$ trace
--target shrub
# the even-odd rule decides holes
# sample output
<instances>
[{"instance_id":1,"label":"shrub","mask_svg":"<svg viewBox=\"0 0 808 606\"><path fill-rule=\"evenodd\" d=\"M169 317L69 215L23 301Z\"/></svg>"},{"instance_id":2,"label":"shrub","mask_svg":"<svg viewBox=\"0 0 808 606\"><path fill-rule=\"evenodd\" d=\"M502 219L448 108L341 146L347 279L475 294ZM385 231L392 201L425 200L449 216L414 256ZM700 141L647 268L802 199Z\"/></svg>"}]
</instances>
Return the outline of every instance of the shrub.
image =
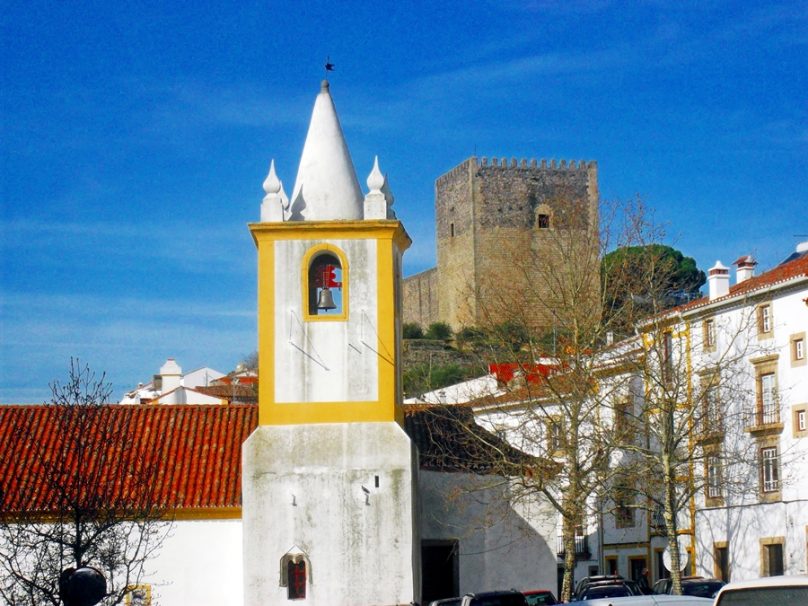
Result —
<instances>
[{"instance_id":1,"label":"shrub","mask_svg":"<svg viewBox=\"0 0 808 606\"><path fill-rule=\"evenodd\" d=\"M453 333L451 328L446 322L437 322L430 324L426 333L426 338L434 340L446 340L451 339Z\"/></svg>"},{"instance_id":2,"label":"shrub","mask_svg":"<svg viewBox=\"0 0 808 606\"><path fill-rule=\"evenodd\" d=\"M422 339L424 335L422 327L417 323L404 323L402 331L404 339Z\"/></svg>"}]
</instances>

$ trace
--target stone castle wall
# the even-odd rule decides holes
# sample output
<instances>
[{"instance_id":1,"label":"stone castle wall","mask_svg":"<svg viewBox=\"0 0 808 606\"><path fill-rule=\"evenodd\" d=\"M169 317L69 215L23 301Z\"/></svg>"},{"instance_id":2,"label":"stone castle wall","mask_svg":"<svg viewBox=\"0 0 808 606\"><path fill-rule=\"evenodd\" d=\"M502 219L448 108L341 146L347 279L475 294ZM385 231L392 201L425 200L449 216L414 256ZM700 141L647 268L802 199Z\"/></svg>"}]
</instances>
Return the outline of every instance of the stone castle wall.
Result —
<instances>
[{"instance_id":1,"label":"stone castle wall","mask_svg":"<svg viewBox=\"0 0 808 606\"><path fill-rule=\"evenodd\" d=\"M438 273L436 267L406 278L403 282L403 323L416 323L426 328L433 323L439 321L438 310Z\"/></svg>"},{"instance_id":2,"label":"stone castle wall","mask_svg":"<svg viewBox=\"0 0 808 606\"><path fill-rule=\"evenodd\" d=\"M470 158L436 180L437 256L437 310L425 314L420 299L419 315L450 323L456 329L466 326L489 326L511 318L539 329L551 327L563 286L570 278L583 279L585 288L597 291L598 217L597 165L593 162L546 162ZM417 303L405 295L405 316Z\"/></svg>"}]
</instances>

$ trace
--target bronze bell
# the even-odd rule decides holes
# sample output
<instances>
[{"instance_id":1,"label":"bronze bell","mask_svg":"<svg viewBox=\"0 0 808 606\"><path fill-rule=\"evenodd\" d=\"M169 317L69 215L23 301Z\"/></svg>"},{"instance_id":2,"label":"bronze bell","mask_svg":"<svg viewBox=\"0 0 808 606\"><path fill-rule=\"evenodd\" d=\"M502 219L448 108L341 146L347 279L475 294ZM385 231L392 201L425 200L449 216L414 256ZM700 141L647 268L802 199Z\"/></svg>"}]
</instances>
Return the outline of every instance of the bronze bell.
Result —
<instances>
[{"instance_id":1,"label":"bronze bell","mask_svg":"<svg viewBox=\"0 0 808 606\"><path fill-rule=\"evenodd\" d=\"M332 294L329 288L322 288L319 294L317 305L317 308L323 310L331 310L336 308L333 298Z\"/></svg>"}]
</instances>

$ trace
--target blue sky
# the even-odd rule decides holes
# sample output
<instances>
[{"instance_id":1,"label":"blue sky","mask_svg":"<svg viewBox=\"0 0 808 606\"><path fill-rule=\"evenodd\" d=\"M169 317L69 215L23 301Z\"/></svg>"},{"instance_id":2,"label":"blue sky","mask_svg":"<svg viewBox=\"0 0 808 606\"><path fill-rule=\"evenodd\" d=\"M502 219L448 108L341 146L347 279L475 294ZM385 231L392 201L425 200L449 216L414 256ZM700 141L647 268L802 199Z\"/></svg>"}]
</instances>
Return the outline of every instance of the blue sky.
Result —
<instances>
[{"instance_id":1,"label":"blue sky","mask_svg":"<svg viewBox=\"0 0 808 606\"><path fill-rule=\"evenodd\" d=\"M408 274L434 265L434 179L469 156L597 160L601 198L622 201L639 194L666 226L669 241L707 269L719 257L726 265L742 254L754 253L765 270L786 257L808 227L808 2L753 2L466 1L460 2L42 2L10 0L2 11L0 248L0 402L39 402L48 398L48 382L64 376L71 355L108 374L116 398L139 381L147 381L171 355L187 370L206 365L226 372L256 347L255 251L245 224L258 220L263 181L272 157L289 193L327 55L336 66L330 85L362 187L376 153L396 197L395 209L415 242L405 259Z\"/></svg>"}]
</instances>

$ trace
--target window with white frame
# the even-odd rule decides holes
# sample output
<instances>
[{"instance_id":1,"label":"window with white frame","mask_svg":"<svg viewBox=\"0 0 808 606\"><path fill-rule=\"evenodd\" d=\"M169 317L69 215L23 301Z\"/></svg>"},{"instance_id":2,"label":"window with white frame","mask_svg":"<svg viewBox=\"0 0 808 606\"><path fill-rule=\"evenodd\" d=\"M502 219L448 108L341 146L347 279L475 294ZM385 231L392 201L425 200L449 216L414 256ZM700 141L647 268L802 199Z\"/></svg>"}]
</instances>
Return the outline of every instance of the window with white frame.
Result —
<instances>
[{"instance_id":1,"label":"window with white frame","mask_svg":"<svg viewBox=\"0 0 808 606\"><path fill-rule=\"evenodd\" d=\"M553 417L547 421L546 427L547 435L547 447L550 454L556 453L562 450L563 446L563 424L561 418Z\"/></svg>"},{"instance_id":2,"label":"window with white frame","mask_svg":"<svg viewBox=\"0 0 808 606\"><path fill-rule=\"evenodd\" d=\"M792 405L792 424L793 422L792 433L794 438L803 438L808 437L808 404L803 403Z\"/></svg>"},{"instance_id":3,"label":"window with white frame","mask_svg":"<svg viewBox=\"0 0 808 606\"><path fill-rule=\"evenodd\" d=\"M806 332L801 332L790 336L790 340L791 366L802 366L806 365Z\"/></svg>"},{"instance_id":4,"label":"window with white frame","mask_svg":"<svg viewBox=\"0 0 808 606\"><path fill-rule=\"evenodd\" d=\"M716 453L707 457L706 462L707 498L719 498L722 496L721 489L722 477L721 462L720 458Z\"/></svg>"},{"instance_id":5,"label":"window with white frame","mask_svg":"<svg viewBox=\"0 0 808 606\"><path fill-rule=\"evenodd\" d=\"M772 332L773 326L773 321L771 304L763 304L758 307L758 333L762 335L767 335Z\"/></svg>"},{"instance_id":6,"label":"window with white frame","mask_svg":"<svg viewBox=\"0 0 808 606\"><path fill-rule=\"evenodd\" d=\"M767 493L776 492L780 490L780 461L778 447L774 446L760 449L761 465L762 492Z\"/></svg>"},{"instance_id":7,"label":"window with white frame","mask_svg":"<svg viewBox=\"0 0 808 606\"><path fill-rule=\"evenodd\" d=\"M776 377L774 372L760 375L760 381L761 423L766 424L779 422L779 411L777 403L776 390Z\"/></svg>"}]
</instances>

